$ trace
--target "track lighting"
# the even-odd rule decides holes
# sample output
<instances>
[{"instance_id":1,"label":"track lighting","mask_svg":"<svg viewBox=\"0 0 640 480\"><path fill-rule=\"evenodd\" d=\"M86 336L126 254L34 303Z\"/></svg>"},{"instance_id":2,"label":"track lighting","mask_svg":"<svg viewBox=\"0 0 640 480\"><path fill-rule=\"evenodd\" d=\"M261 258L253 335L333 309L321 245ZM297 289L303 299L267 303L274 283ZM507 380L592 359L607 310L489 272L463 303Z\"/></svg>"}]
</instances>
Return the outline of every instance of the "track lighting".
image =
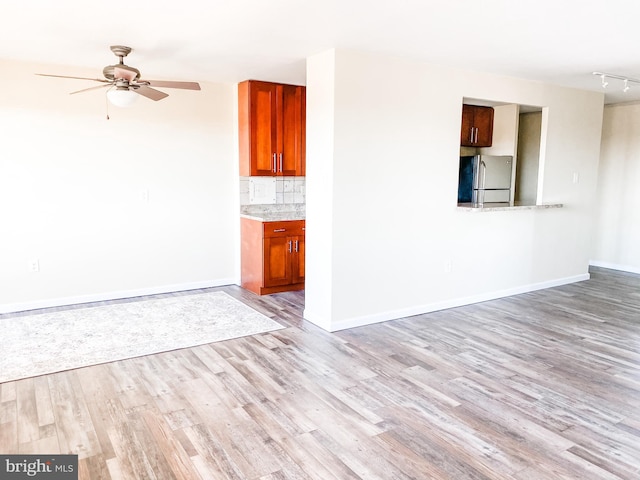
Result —
<instances>
[{"instance_id":1,"label":"track lighting","mask_svg":"<svg viewBox=\"0 0 640 480\"><path fill-rule=\"evenodd\" d=\"M602 88L606 88L608 86L608 82L606 81L606 77L603 73L601 76L602 86Z\"/></svg>"},{"instance_id":2,"label":"track lighting","mask_svg":"<svg viewBox=\"0 0 640 480\"><path fill-rule=\"evenodd\" d=\"M606 88L609 84L608 79L614 79L623 81L623 87L622 92L627 93L630 89L630 83L634 83L640 85L640 80L634 79L635 78L626 77L618 75L599 72L593 72L593 75L600 75L602 88Z\"/></svg>"}]
</instances>

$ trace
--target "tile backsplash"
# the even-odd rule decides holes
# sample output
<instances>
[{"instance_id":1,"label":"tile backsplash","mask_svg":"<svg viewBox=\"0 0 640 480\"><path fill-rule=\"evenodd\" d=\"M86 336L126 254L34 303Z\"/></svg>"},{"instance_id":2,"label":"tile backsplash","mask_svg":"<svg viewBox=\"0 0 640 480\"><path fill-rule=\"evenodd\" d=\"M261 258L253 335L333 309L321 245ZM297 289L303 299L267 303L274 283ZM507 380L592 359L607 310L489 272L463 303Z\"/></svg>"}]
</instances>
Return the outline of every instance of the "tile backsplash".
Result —
<instances>
[{"instance_id":1,"label":"tile backsplash","mask_svg":"<svg viewBox=\"0 0 640 480\"><path fill-rule=\"evenodd\" d=\"M293 176L287 176L283 177L273 177L276 181L276 199L275 204L305 204L305 177ZM249 179L252 177L240 177L240 205L250 205L250 184Z\"/></svg>"}]
</instances>

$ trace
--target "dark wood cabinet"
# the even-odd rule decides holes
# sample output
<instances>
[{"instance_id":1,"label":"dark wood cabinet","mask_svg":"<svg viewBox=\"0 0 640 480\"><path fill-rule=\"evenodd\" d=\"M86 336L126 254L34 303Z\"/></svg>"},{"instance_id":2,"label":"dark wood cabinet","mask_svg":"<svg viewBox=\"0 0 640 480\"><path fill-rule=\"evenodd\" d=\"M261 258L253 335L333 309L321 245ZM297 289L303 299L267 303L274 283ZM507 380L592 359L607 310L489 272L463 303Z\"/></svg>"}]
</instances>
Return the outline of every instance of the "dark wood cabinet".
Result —
<instances>
[{"instance_id":1,"label":"dark wood cabinet","mask_svg":"<svg viewBox=\"0 0 640 480\"><path fill-rule=\"evenodd\" d=\"M490 147L492 143L494 113L494 109L490 107L470 105L464 104L462 114L461 139L461 146L476 147Z\"/></svg>"},{"instance_id":2,"label":"dark wood cabinet","mask_svg":"<svg viewBox=\"0 0 640 480\"><path fill-rule=\"evenodd\" d=\"M306 87L249 80L238 84L238 106L240 171L240 176L304 176L306 167L306 127Z\"/></svg>"},{"instance_id":3,"label":"dark wood cabinet","mask_svg":"<svg viewBox=\"0 0 640 480\"><path fill-rule=\"evenodd\" d=\"M241 261L241 286L260 295L293 290L299 290L304 288L305 265L305 220L266 222L241 217L241 238L242 242Z\"/></svg>"}]
</instances>

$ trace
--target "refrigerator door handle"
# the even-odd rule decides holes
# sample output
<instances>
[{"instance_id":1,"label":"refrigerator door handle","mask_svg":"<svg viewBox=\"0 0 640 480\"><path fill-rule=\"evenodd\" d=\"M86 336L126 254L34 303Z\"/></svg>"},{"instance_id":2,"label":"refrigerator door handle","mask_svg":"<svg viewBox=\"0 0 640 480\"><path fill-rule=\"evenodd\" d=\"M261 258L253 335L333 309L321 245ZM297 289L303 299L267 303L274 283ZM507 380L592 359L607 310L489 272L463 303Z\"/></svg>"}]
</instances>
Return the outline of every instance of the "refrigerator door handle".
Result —
<instances>
[{"instance_id":1,"label":"refrigerator door handle","mask_svg":"<svg viewBox=\"0 0 640 480\"><path fill-rule=\"evenodd\" d=\"M477 190L475 190L474 201L476 205L484 205L484 197L486 181L486 163L480 158L478 162L477 183Z\"/></svg>"},{"instance_id":2,"label":"refrigerator door handle","mask_svg":"<svg viewBox=\"0 0 640 480\"><path fill-rule=\"evenodd\" d=\"M481 173L480 177L479 188L484 189L486 184L486 165L484 161L480 159L479 165L480 173Z\"/></svg>"}]
</instances>

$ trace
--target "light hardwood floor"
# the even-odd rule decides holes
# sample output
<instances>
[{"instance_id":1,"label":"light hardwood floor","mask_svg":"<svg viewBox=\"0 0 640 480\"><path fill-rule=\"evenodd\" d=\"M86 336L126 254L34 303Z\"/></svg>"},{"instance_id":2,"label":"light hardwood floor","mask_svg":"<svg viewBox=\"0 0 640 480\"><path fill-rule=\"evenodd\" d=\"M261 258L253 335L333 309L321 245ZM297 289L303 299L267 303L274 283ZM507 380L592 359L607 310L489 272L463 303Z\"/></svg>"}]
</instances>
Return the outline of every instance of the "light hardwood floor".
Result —
<instances>
[{"instance_id":1,"label":"light hardwood floor","mask_svg":"<svg viewBox=\"0 0 640 480\"><path fill-rule=\"evenodd\" d=\"M303 291L259 297L233 286L221 289L284 324L286 329L260 335L0 384L0 453L79 453L81 479L385 479L582 479L640 479L640 277L595 268L589 281L478 304L329 334L302 320Z\"/></svg>"}]
</instances>

